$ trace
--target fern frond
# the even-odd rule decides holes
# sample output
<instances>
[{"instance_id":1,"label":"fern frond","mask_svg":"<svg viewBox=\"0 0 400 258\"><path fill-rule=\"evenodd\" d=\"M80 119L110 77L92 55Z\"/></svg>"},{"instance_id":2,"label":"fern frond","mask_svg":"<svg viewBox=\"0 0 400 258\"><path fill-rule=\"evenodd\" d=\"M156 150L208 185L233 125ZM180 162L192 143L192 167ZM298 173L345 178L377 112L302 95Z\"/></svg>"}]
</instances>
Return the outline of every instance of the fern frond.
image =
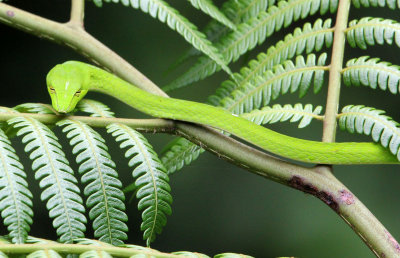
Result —
<instances>
[{"instance_id":1,"label":"fern frond","mask_svg":"<svg viewBox=\"0 0 400 258\"><path fill-rule=\"evenodd\" d=\"M376 44L383 45L385 42L390 45L394 42L400 48L400 24L396 21L388 19L366 17L359 20L354 20L349 23L349 26L346 30L346 34L348 43L353 47L358 47L362 49L367 49L367 46L373 46Z\"/></svg>"},{"instance_id":2,"label":"fern frond","mask_svg":"<svg viewBox=\"0 0 400 258\"><path fill-rule=\"evenodd\" d=\"M62 256L55 251L53 250L39 250L27 255L27 258L62 258Z\"/></svg>"},{"instance_id":3,"label":"fern frond","mask_svg":"<svg viewBox=\"0 0 400 258\"><path fill-rule=\"evenodd\" d=\"M162 22L167 24L171 29L177 31L189 43L194 47L216 62L223 70L229 74L232 73L223 57L203 33L198 30L196 26L183 16L166 2L162 0L121 0L122 4L126 6L130 5L132 8L139 9ZM113 0L114 3L118 3L120 0Z\"/></svg>"},{"instance_id":4,"label":"fern frond","mask_svg":"<svg viewBox=\"0 0 400 258\"><path fill-rule=\"evenodd\" d=\"M204 149L182 137L178 137L171 141L164 149L161 153L161 160L167 171L169 175L181 169L185 164L187 165L197 159L200 154L204 152Z\"/></svg>"},{"instance_id":5,"label":"fern frond","mask_svg":"<svg viewBox=\"0 0 400 258\"><path fill-rule=\"evenodd\" d=\"M31 154L29 157L32 161L32 168L35 173L35 178L40 181L40 188L43 190L41 196L41 200L47 200L46 206L49 211L50 218L53 218L53 225L56 229L61 242L71 242L76 238L84 237L86 219L84 215L85 211L80 195L80 191L77 185L77 181L62 150L57 138L47 127L36 120L30 118L16 117L7 122L18 130L17 136L23 136L22 142L26 145L24 151Z\"/></svg>"},{"instance_id":6,"label":"fern frond","mask_svg":"<svg viewBox=\"0 0 400 258\"><path fill-rule=\"evenodd\" d=\"M314 85L314 93L318 93L323 84L325 71L329 68L324 67L327 55L324 53L319 56L318 60L316 60L316 56L313 54L308 55L306 62L302 56L297 56L295 65L290 59L282 65L278 65L274 67L273 71L268 70L261 76L256 77L252 84L249 83L242 87L234 90L231 95L221 100L221 104L223 108L235 114L247 113L255 109L268 105L271 99L276 99L281 94L285 94L289 92L293 93L299 90L299 96L303 97L306 93L311 85ZM246 74L244 69L242 75L237 75L238 77L247 75Z\"/></svg>"},{"instance_id":7,"label":"fern frond","mask_svg":"<svg viewBox=\"0 0 400 258\"><path fill-rule=\"evenodd\" d=\"M182 257L197 258L209 258L211 257L204 254L200 253L195 252L197 253L185 251L177 251L179 252L174 252L171 254L177 255L184 256Z\"/></svg>"},{"instance_id":8,"label":"fern frond","mask_svg":"<svg viewBox=\"0 0 400 258\"><path fill-rule=\"evenodd\" d=\"M231 253L224 253L216 255L215 254L214 258L254 258L251 256L241 254Z\"/></svg>"},{"instance_id":9,"label":"fern frond","mask_svg":"<svg viewBox=\"0 0 400 258\"><path fill-rule=\"evenodd\" d=\"M135 184L137 188L136 196L139 200L138 206L139 210L143 210L142 215L142 223L141 228L144 232L143 238L145 238L148 246L156 238L156 234L160 234L167 221L166 215L171 214L171 209L172 197L170 193L169 179L165 169L153 149L144 136L132 129L122 124L112 124L107 127L107 131L115 137L117 142L121 142L120 147L122 148L129 147L124 156L130 159L129 166L133 168L132 176L136 179Z\"/></svg>"},{"instance_id":10,"label":"fern frond","mask_svg":"<svg viewBox=\"0 0 400 258\"><path fill-rule=\"evenodd\" d=\"M112 256L108 253L104 251L94 250L90 250L92 251L87 251L79 255L79 258L111 258L114 256Z\"/></svg>"},{"instance_id":11,"label":"fern frond","mask_svg":"<svg viewBox=\"0 0 400 258\"><path fill-rule=\"evenodd\" d=\"M331 46L333 39L333 28L331 28L331 19L327 19L324 23L321 19L318 19L313 26L309 23L304 24L303 29L297 28L295 29L293 34L288 34L284 40L278 42L275 46L271 46L266 53L260 53L256 59L250 61L247 67L241 69L240 75L234 74L234 78L226 81L222 83L221 87L217 89L216 93L208 98L210 102L218 106L221 100L222 99L227 96L235 89L241 87L247 83L251 83L255 79L254 77L261 75L267 70L272 69L275 65L280 64L288 59L291 59L293 56L302 54L303 52L310 53L314 51L320 51L325 44L326 48Z\"/></svg>"},{"instance_id":12,"label":"fern frond","mask_svg":"<svg viewBox=\"0 0 400 258\"><path fill-rule=\"evenodd\" d=\"M30 226L32 222L33 213L32 208L32 195L28 188L28 184L26 181L26 176L23 165L21 164L15 151L7 137L0 128L0 203L1 217L3 218L4 224L7 228L10 236L13 243L22 244L24 243L30 230Z\"/></svg>"},{"instance_id":13,"label":"fern frond","mask_svg":"<svg viewBox=\"0 0 400 258\"><path fill-rule=\"evenodd\" d=\"M127 239L126 233L128 230L126 223L128 217L125 212L125 205L124 203L125 197L121 189L123 185L118 178L118 174L115 170L115 163L112 161L105 144L105 140L95 131L85 124L78 121L66 120L62 120L56 124L63 127L63 132L67 134L67 138L70 139L70 143L73 148L72 152L76 156L76 160L79 165L78 171L82 175L81 180L85 185L84 193L87 198L86 204L90 209L89 214L95 233L95 237L102 241L115 245L123 244L123 240Z\"/></svg>"},{"instance_id":14,"label":"fern frond","mask_svg":"<svg viewBox=\"0 0 400 258\"><path fill-rule=\"evenodd\" d=\"M14 109L20 112L25 113L29 113L48 114L57 114L57 113L53 108L52 106L48 104L38 103L25 103L23 104L17 105Z\"/></svg>"},{"instance_id":15,"label":"fern frond","mask_svg":"<svg viewBox=\"0 0 400 258\"><path fill-rule=\"evenodd\" d=\"M255 17L262 11L266 11L267 7L274 4L275 0L229 0L224 2L221 8L221 12L231 21L236 25L237 24L244 22L253 17ZM204 33L210 41L215 42L228 33L231 30L214 19L207 24L203 30ZM187 51L171 66L169 70L173 69L184 62L191 57L196 55L200 55L202 53L193 47Z\"/></svg>"},{"instance_id":16,"label":"fern frond","mask_svg":"<svg viewBox=\"0 0 400 258\"><path fill-rule=\"evenodd\" d=\"M298 128L303 128L307 126L311 123L312 119L322 120L322 116L319 116L322 110L322 106L317 106L314 110L312 104L307 104L304 106L298 103L293 106L289 104L282 106L278 104L274 105L271 107L265 107L260 110L253 110L252 112L243 114L240 116L252 122L259 125L264 124L270 124L278 122L282 122L286 121L290 119L290 122L296 122L300 121Z\"/></svg>"},{"instance_id":17,"label":"fern frond","mask_svg":"<svg viewBox=\"0 0 400 258\"><path fill-rule=\"evenodd\" d=\"M382 146L389 149L392 154L396 155L399 160L400 158L400 133L399 124L384 114L384 111L360 105L356 106L351 105L343 108L342 113L338 115L339 121L339 125L342 130L346 130L351 133L355 133L370 135L375 142L380 142Z\"/></svg>"},{"instance_id":18,"label":"fern frond","mask_svg":"<svg viewBox=\"0 0 400 258\"><path fill-rule=\"evenodd\" d=\"M233 30L237 29L236 28L235 24L224 15L214 4L211 0L189 0L190 3L197 9L199 9L213 18L222 24L223 24Z\"/></svg>"},{"instance_id":19,"label":"fern frond","mask_svg":"<svg viewBox=\"0 0 400 258\"><path fill-rule=\"evenodd\" d=\"M379 58L370 58L367 56L363 56L361 57L352 59L347 62L346 67L342 71L344 83L348 86L368 86L375 90L378 86L382 90L386 90L388 89L391 93L396 94L399 92L400 72L400 66L394 65L388 62L381 61L381 63Z\"/></svg>"},{"instance_id":20,"label":"fern frond","mask_svg":"<svg viewBox=\"0 0 400 258\"><path fill-rule=\"evenodd\" d=\"M309 0L289 0L288 2L284 1L280 1L277 6L270 7L267 12L262 12L255 18L251 19L247 22L239 25L237 30L222 38L216 45L218 49L222 54L227 63L236 61L241 55L252 49L257 45L263 43L267 37L271 35L274 31L278 31L283 27L287 27L293 22L307 17L314 14L319 10L322 15L329 10L332 12L336 11L338 2L337 0L323 0L319 1ZM167 91L176 89L205 78L216 72L220 69L218 65L210 59L206 57L200 57L195 65L192 66L189 70L169 84L162 88Z\"/></svg>"},{"instance_id":21,"label":"fern frond","mask_svg":"<svg viewBox=\"0 0 400 258\"><path fill-rule=\"evenodd\" d=\"M396 9L400 9L400 1L398 0L352 0L352 4L357 8L364 7L383 7L387 6L391 9L393 10Z\"/></svg>"},{"instance_id":22,"label":"fern frond","mask_svg":"<svg viewBox=\"0 0 400 258\"><path fill-rule=\"evenodd\" d=\"M91 117L106 117L111 118L109 117L114 117L114 112L112 112L108 106L98 101L89 99L82 99L82 100L78 102L77 109L83 112L89 113Z\"/></svg>"}]
</instances>

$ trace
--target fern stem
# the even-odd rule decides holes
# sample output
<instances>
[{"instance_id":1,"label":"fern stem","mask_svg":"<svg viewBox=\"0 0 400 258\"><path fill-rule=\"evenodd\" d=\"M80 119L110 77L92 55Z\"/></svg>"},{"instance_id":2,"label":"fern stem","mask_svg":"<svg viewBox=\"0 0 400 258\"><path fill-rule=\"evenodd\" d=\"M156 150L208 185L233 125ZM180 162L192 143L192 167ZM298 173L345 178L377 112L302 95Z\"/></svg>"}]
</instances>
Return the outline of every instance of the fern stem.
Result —
<instances>
[{"instance_id":1,"label":"fern stem","mask_svg":"<svg viewBox=\"0 0 400 258\"><path fill-rule=\"evenodd\" d=\"M345 31L347 27L350 4L350 0L340 0L339 2L337 15L336 18L336 23L334 29L334 35L332 49L332 53L329 77L328 93L327 98L326 108L323 131L323 135L322 140L325 142L335 142L336 126L337 126L336 119L339 103L341 80L341 74L343 63L345 44Z\"/></svg>"},{"instance_id":2,"label":"fern stem","mask_svg":"<svg viewBox=\"0 0 400 258\"><path fill-rule=\"evenodd\" d=\"M0 121L6 121L13 118L20 117L33 118L45 124L54 124L59 121L66 118L76 121L79 121L93 127L105 127L110 124L115 123L120 123L140 131L145 132L170 132L170 133L175 131L175 124L172 120L158 119L139 119L117 118L92 117L86 116L63 116L48 114L22 113L10 112L4 113L0 112Z\"/></svg>"},{"instance_id":3,"label":"fern stem","mask_svg":"<svg viewBox=\"0 0 400 258\"><path fill-rule=\"evenodd\" d=\"M64 244L52 242L47 244L21 244L17 245L11 244L0 244L0 251L9 254L28 254L36 251L43 250L51 250L55 251L59 253L72 254L80 254L89 251L94 250L99 251L103 251L113 256L120 257L128 257L132 256L136 254L144 254L150 257L183 257L181 256L172 254L164 253L157 251L139 250L131 248L118 247L108 246L87 245L77 244Z\"/></svg>"},{"instance_id":4,"label":"fern stem","mask_svg":"<svg viewBox=\"0 0 400 258\"><path fill-rule=\"evenodd\" d=\"M85 0L71 0L71 8L70 21L67 23L71 26L75 26L78 28L83 28L84 22L84 8Z\"/></svg>"}]
</instances>

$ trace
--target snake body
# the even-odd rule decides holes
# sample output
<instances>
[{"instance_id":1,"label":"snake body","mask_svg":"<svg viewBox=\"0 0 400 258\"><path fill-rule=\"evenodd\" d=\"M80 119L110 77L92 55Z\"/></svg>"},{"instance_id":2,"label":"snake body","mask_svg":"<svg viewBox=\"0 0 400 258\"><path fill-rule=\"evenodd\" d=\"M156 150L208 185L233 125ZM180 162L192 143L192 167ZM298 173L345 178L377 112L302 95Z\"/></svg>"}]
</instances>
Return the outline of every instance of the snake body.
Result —
<instances>
[{"instance_id":1,"label":"snake body","mask_svg":"<svg viewBox=\"0 0 400 258\"><path fill-rule=\"evenodd\" d=\"M236 116L223 109L200 103L178 99L162 97L149 93L134 86L112 74L94 66L76 61L68 61L55 67L47 74L47 87L52 100L53 107L59 112L67 113L73 111L77 103L90 90L101 92L112 96L140 111L155 117L204 124L230 133L265 150L283 157L308 163L331 164L383 164L398 163L397 158L386 149L377 143L357 142L329 143L299 139L281 134L261 126L256 125L248 120Z\"/></svg>"}]
</instances>

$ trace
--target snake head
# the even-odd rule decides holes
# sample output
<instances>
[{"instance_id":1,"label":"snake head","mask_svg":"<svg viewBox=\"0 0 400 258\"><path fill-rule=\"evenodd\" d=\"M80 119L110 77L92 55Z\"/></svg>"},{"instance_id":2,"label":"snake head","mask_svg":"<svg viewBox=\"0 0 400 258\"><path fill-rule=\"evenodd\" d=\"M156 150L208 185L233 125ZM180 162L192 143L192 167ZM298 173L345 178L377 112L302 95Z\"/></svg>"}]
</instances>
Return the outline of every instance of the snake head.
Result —
<instances>
[{"instance_id":1,"label":"snake head","mask_svg":"<svg viewBox=\"0 0 400 258\"><path fill-rule=\"evenodd\" d=\"M54 109L61 113L67 113L72 112L75 108L78 102L85 96L88 91L87 86L86 86L90 78L90 76L87 71L78 65L75 64L80 62L77 62L74 61L70 61L62 64L57 65L52 69L50 71L47 76L47 88L50 95L52 101L52 105Z\"/></svg>"}]
</instances>

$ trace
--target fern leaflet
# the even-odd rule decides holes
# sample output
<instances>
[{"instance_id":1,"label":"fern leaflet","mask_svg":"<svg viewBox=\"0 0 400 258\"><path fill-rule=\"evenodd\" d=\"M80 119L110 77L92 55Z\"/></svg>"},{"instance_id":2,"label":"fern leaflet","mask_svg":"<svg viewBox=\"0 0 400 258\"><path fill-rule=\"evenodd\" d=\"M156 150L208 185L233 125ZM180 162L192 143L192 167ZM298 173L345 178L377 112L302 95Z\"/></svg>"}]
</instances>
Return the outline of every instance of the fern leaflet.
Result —
<instances>
[{"instance_id":1,"label":"fern leaflet","mask_svg":"<svg viewBox=\"0 0 400 258\"><path fill-rule=\"evenodd\" d=\"M88 126L78 121L66 120L62 120L56 124L64 127L62 132L67 133L67 138L69 138L71 146L73 146L73 154L77 155L76 160L79 165L79 172L82 176L81 181L86 185L84 193L87 198L86 205L90 208L89 215L93 223L93 228L95 231L95 237L102 241L115 245L123 244L123 240L127 239L126 233L128 230L126 223L128 217L125 212L125 205L124 203L125 197L121 189L123 185L118 178L118 174L115 170L115 165L107 151L107 147L104 140L98 133Z\"/></svg>"},{"instance_id":2,"label":"fern leaflet","mask_svg":"<svg viewBox=\"0 0 400 258\"><path fill-rule=\"evenodd\" d=\"M7 137L0 128L0 205L1 215L8 230L13 243L22 244L24 243L30 230L30 226L32 222L33 213L32 208L32 195L28 188L28 184L25 179L26 177L23 166L20 162L18 157L15 152L15 151Z\"/></svg>"},{"instance_id":3,"label":"fern leaflet","mask_svg":"<svg viewBox=\"0 0 400 258\"><path fill-rule=\"evenodd\" d=\"M13 108L16 110L23 113L29 113L48 114L57 114L57 113L53 108L52 106L48 104L38 103L23 103L25 104L21 104Z\"/></svg>"},{"instance_id":4,"label":"fern leaflet","mask_svg":"<svg viewBox=\"0 0 400 258\"><path fill-rule=\"evenodd\" d=\"M367 46L373 46L376 44L383 45L385 42L390 45L394 42L400 48L400 23L393 20L387 19L367 17L359 20L354 20L349 23L349 27L346 29L346 33L347 39L351 47L358 47L362 49L367 49Z\"/></svg>"},{"instance_id":5,"label":"fern leaflet","mask_svg":"<svg viewBox=\"0 0 400 258\"><path fill-rule=\"evenodd\" d=\"M93 117L106 117L111 118L109 117L114 117L114 112L111 111L109 107L102 103L98 101L89 99L82 99L82 100L78 102L77 109L84 112L88 113Z\"/></svg>"},{"instance_id":6,"label":"fern leaflet","mask_svg":"<svg viewBox=\"0 0 400 258\"><path fill-rule=\"evenodd\" d=\"M398 0L352 0L352 4L357 8L364 7L385 7L386 5L391 9L400 9L400 1Z\"/></svg>"},{"instance_id":7,"label":"fern leaflet","mask_svg":"<svg viewBox=\"0 0 400 258\"><path fill-rule=\"evenodd\" d=\"M338 2L337 0L324 0L320 1L308 0L289 0L288 2L284 1L280 1L277 6L270 7L267 12L262 12L256 17L238 26L237 30L223 37L216 45L228 63L235 61L243 54L254 48L258 44L263 43L267 37L271 35L274 31L278 31L283 27L287 27L293 22L301 18L303 19L310 15L315 14L319 9L321 14L325 13L329 10L332 12L336 11ZM197 63L191 67L188 71L163 88L164 90L168 91L176 89L205 78L211 75L220 69L218 65L210 59L206 57L200 57Z\"/></svg>"},{"instance_id":8,"label":"fern leaflet","mask_svg":"<svg viewBox=\"0 0 400 258\"><path fill-rule=\"evenodd\" d=\"M352 59L347 62L346 67L342 70L344 83L348 86L368 86L375 90L378 87L383 90L389 89L390 93L396 94L399 92L400 72L400 66L394 65L388 62L379 62L380 58L370 58L367 56L363 56L358 58Z\"/></svg>"},{"instance_id":9,"label":"fern leaflet","mask_svg":"<svg viewBox=\"0 0 400 258\"><path fill-rule=\"evenodd\" d=\"M399 124L384 114L384 111L360 105L356 106L351 105L343 108L342 113L338 115L339 121L339 125L342 130L346 130L351 133L356 132L360 134L370 135L375 142L380 142L382 146L389 148L392 154L396 155L399 160L400 158L400 133Z\"/></svg>"},{"instance_id":10,"label":"fern leaflet","mask_svg":"<svg viewBox=\"0 0 400 258\"><path fill-rule=\"evenodd\" d=\"M329 19L324 22L319 18L312 26L309 22L304 25L303 29L297 28L293 34L288 34L283 41L279 41L276 45L269 48L266 53L260 53L256 59L250 61L247 67L242 68L239 76L234 73L234 79L228 80L222 83L221 87L217 89L217 93L209 97L210 102L218 106L223 98L229 95L234 89L242 87L247 83L251 83L258 76L266 71L271 69L276 65L291 58L296 55L302 54L303 52L310 53L314 51L319 51L325 45L330 48L333 40L333 29L331 28L331 20Z\"/></svg>"},{"instance_id":11,"label":"fern leaflet","mask_svg":"<svg viewBox=\"0 0 400 258\"><path fill-rule=\"evenodd\" d=\"M25 152L30 152L30 158L32 161L32 168L35 172L35 178L40 181L40 186L43 190L41 197L42 200L47 200L47 208L49 211L49 215L53 220L53 225L56 229L61 242L71 242L76 238L84 237L86 219L84 215L85 210L82 204L82 200L79 194L80 192L77 186L77 181L62 150L57 138L48 128L36 120L29 118L17 117L8 121L12 126L19 129L17 135L18 136L24 135L22 141L25 145Z\"/></svg>"},{"instance_id":12,"label":"fern leaflet","mask_svg":"<svg viewBox=\"0 0 400 258\"><path fill-rule=\"evenodd\" d=\"M290 90L291 94L299 90L299 96L301 97L305 95L311 85L314 84L314 92L317 93L322 88L324 73L328 68L324 66L327 55L324 53L319 56L318 60L316 60L316 56L313 54L308 55L306 62L302 56L297 56L295 65L290 59L282 65L278 65L274 67L273 71L267 70L262 77L258 76L252 84L248 84L231 92L231 95L221 100L221 104L223 108L235 114L247 113L255 109L268 105L271 99L276 99L281 94L286 94ZM243 73L240 75L236 75L238 78L247 74Z\"/></svg>"},{"instance_id":13,"label":"fern leaflet","mask_svg":"<svg viewBox=\"0 0 400 258\"><path fill-rule=\"evenodd\" d=\"M120 148L129 147L124 156L130 159L129 166L133 168L132 176L136 179L135 184L137 188L136 196L139 200L138 206L139 210L143 210L142 215L143 222L140 229L144 231L144 239L147 239L147 246L156 239L156 234L160 234L163 226L165 226L167 220L166 215L171 214L171 209L172 197L170 193L171 189L168 183L169 179L165 169L145 137L144 137L136 131L122 124L112 124L107 127L109 133L116 137L116 141L121 143Z\"/></svg>"},{"instance_id":14,"label":"fern leaflet","mask_svg":"<svg viewBox=\"0 0 400 258\"><path fill-rule=\"evenodd\" d=\"M182 137L178 137L171 141L164 149L161 153L161 160L167 171L169 175L181 169L185 164L187 165L198 158L198 157L204 150L199 146L193 143Z\"/></svg>"},{"instance_id":15,"label":"fern leaflet","mask_svg":"<svg viewBox=\"0 0 400 258\"><path fill-rule=\"evenodd\" d=\"M39 250L27 255L27 258L62 258L62 256L55 251L53 250Z\"/></svg>"},{"instance_id":16,"label":"fern leaflet","mask_svg":"<svg viewBox=\"0 0 400 258\"><path fill-rule=\"evenodd\" d=\"M162 22L166 24L172 29L177 31L188 42L197 49L199 50L216 62L225 71L229 74L231 74L230 70L222 56L218 51L206 37L203 33L198 30L197 27L184 17L175 9L171 7L168 3L162 0L121 0L122 4L126 6L130 5L132 7L140 10L150 15L154 18L158 18ZM120 0L113 0L114 3L118 3ZM96 5L101 6L101 3ZM99 2L103 0L96 0Z\"/></svg>"},{"instance_id":17,"label":"fern leaflet","mask_svg":"<svg viewBox=\"0 0 400 258\"><path fill-rule=\"evenodd\" d=\"M231 21L215 6L211 0L189 0L190 3L196 8L201 10L205 13L209 15L216 20L228 27L234 30L236 28L235 24Z\"/></svg>"},{"instance_id":18,"label":"fern leaflet","mask_svg":"<svg viewBox=\"0 0 400 258\"><path fill-rule=\"evenodd\" d=\"M321 116L319 116L322 110L322 106L317 106L313 111L313 107L310 103L304 106L301 104L295 104L294 106L287 104L283 106L277 104L271 107L265 107L260 110L253 110L252 112L243 114L240 116L247 119L258 125L265 124L270 124L278 122L282 122L286 121L290 119L290 122L296 122L300 121L298 128L303 128L309 125L314 118L319 120L323 120Z\"/></svg>"}]
</instances>

